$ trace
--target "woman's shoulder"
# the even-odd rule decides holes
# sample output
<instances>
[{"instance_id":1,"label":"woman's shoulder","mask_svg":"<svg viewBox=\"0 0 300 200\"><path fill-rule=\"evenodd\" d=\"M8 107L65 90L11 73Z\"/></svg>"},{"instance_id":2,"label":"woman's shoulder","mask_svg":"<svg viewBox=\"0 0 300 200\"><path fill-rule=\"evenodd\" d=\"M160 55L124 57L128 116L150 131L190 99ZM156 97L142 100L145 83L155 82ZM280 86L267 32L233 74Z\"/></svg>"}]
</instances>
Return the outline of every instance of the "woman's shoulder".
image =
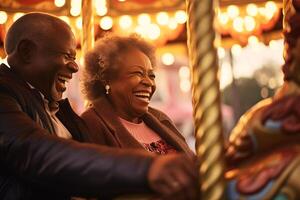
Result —
<instances>
[{"instance_id":1,"label":"woman's shoulder","mask_svg":"<svg viewBox=\"0 0 300 200\"><path fill-rule=\"evenodd\" d=\"M79 116L84 119L88 119L92 117L95 117L96 114L94 108L93 107L89 107Z\"/></svg>"},{"instance_id":2,"label":"woman's shoulder","mask_svg":"<svg viewBox=\"0 0 300 200\"><path fill-rule=\"evenodd\" d=\"M149 106L148 111L148 112L157 118L158 118L159 121L166 121L164 120L168 121L172 122L172 121L169 116L162 111L155 108Z\"/></svg>"}]
</instances>

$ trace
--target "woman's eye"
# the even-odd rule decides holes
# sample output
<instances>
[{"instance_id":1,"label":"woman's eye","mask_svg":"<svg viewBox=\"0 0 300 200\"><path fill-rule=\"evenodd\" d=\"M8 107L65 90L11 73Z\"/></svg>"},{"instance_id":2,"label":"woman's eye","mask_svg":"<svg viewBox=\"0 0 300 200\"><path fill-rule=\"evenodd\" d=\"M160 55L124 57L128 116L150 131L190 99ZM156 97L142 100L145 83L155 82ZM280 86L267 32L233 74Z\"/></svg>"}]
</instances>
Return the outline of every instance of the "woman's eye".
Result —
<instances>
[{"instance_id":1,"label":"woman's eye","mask_svg":"<svg viewBox=\"0 0 300 200\"><path fill-rule=\"evenodd\" d=\"M135 71L137 72L134 72L134 74L139 76L143 76L143 72L139 71Z\"/></svg>"},{"instance_id":2,"label":"woman's eye","mask_svg":"<svg viewBox=\"0 0 300 200\"><path fill-rule=\"evenodd\" d=\"M150 74L149 77L150 79L154 80L156 78L155 74Z\"/></svg>"}]
</instances>

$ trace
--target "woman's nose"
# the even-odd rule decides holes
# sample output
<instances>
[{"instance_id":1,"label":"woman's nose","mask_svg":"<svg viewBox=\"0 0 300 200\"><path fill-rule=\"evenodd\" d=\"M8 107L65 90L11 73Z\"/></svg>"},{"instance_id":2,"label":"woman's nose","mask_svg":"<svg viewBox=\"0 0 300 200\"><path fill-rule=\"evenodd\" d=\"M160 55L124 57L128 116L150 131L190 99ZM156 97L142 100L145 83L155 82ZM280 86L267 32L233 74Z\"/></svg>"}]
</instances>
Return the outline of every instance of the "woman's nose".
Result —
<instances>
[{"instance_id":1,"label":"woman's nose","mask_svg":"<svg viewBox=\"0 0 300 200\"><path fill-rule=\"evenodd\" d=\"M143 82L142 83L148 86L152 86L155 85L155 81L148 76L146 76L143 78Z\"/></svg>"}]
</instances>

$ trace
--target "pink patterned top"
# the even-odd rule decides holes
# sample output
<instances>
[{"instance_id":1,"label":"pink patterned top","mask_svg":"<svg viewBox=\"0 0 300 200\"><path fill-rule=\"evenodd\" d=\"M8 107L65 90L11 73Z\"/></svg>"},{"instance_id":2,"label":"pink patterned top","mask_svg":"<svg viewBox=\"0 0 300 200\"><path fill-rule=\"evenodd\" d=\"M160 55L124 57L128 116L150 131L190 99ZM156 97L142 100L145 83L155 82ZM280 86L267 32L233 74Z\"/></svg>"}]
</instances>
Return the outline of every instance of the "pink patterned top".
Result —
<instances>
[{"instance_id":1,"label":"pink patterned top","mask_svg":"<svg viewBox=\"0 0 300 200\"><path fill-rule=\"evenodd\" d=\"M119 118L122 124L135 139L148 151L151 152L158 154L165 154L177 152L174 147L170 145L164 140L155 132L150 128L142 121L141 123L137 124L126 120L121 118Z\"/></svg>"}]
</instances>

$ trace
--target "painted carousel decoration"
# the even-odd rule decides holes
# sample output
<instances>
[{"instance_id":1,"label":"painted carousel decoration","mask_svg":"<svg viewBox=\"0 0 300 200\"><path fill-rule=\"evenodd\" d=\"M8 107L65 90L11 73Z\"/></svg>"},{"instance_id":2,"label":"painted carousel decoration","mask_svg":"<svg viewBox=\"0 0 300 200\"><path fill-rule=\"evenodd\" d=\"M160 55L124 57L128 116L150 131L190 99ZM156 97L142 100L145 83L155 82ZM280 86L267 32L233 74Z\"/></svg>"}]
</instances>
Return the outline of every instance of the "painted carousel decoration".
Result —
<instances>
[{"instance_id":1,"label":"painted carousel decoration","mask_svg":"<svg viewBox=\"0 0 300 200\"><path fill-rule=\"evenodd\" d=\"M299 155L300 149L300 94L300 62L299 58L300 46L300 0L286 0L283 5L284 21L284 39L285 47L284 54L285 64L283 65L284 83L277 93L273 98L267 99L259 103L242 116L232 133L230 139L230 143L227 148L226 157L230 170L226 172L225 176L228 181L227 193L229 199L274 199L293 200L300 199L300 182L298 177L300 170L300 159Z\"/></svg>"}]
</instances>

